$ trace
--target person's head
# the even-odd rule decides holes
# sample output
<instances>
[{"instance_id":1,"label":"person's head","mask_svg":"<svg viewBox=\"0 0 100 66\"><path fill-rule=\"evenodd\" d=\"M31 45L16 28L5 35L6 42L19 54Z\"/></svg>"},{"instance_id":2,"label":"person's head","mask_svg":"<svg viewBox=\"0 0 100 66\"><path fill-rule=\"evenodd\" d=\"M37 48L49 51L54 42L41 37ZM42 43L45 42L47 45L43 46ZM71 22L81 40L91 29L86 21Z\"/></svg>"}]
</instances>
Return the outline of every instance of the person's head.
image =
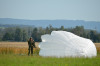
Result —
<instances>
[{"instance_id":1,"label":"person's head","mask_svg":"<svg viewBox=\"0 0 100 66\"><path fill-rule=\"evenodd\" d=\"M30 37L30 40L32 40L32 37Z\"/></svg>"}]
</instances>

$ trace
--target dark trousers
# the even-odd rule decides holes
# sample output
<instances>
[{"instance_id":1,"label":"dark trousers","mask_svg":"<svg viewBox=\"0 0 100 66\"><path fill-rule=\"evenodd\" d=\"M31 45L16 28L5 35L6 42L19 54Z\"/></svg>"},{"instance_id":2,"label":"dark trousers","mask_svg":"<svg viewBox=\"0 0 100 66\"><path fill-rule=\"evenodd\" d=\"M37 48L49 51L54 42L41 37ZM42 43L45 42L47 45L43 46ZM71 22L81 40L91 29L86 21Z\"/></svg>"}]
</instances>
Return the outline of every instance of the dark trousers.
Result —
<instances>
[{"instance_id":1,"label":"dark trousers","mask_svg":"<svg viewBox=\"0 0 100 66\"><path fill-rule=\"evenodd\" d=\"M29 56L30 52L31 50L31 55L33 55L33 46L29 46L28 53Z\"/></svg>"}]
</instances>

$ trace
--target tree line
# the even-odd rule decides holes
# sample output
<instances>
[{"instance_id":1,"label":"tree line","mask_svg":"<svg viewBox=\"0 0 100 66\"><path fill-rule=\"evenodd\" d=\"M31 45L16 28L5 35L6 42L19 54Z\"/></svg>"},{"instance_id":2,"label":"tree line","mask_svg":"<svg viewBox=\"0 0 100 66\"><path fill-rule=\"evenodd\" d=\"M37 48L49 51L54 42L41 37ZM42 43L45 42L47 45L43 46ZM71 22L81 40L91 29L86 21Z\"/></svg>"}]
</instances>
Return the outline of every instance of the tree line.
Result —
<instances>
[{"instance_id":1,"label":"tree line","mask_svg":"<svg viewBox=\"0 0 100 66\"><path fill-rule=\"evenodd\" d=\"M39 27L33 27L35 28L31 27L14 27L4 28L0 28L0 41L23 41L23 42L28 40L30 38L28 37L33 37L33 39L37 42L41 42L41 35L48 34L49 34L53 31L55 30L56 31L63 30L64 31L68 31L73 33L79 36L90 39L94 42L100 42L100 33L99 33L95 30L84 29L84 27L82 26L77 26L74 28L64 28L64 26L59 27L61 28L55 28L51 26L53 25L49 25L49 26L45 28Z\"/></svg>"}]
</instances>

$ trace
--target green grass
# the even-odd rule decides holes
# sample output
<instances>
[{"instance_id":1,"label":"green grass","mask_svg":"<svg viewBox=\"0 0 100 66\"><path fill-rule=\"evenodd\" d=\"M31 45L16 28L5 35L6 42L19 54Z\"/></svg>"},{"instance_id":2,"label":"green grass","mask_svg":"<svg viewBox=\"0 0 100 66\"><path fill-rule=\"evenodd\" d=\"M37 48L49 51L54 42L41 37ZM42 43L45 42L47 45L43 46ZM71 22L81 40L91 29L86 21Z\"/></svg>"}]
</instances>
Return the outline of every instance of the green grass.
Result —
<instances>
[{"instance_id":1,"label":"green grass","mask_svg":"<svg viewBox=\"0 0 100 66\"><path fill-rule=\"evenodd\" d=\"M31 56L23 55L8 54L0 54L0 66L100 66L100 53L98 53L97 57L91 58L69 58L65 57L67 58L62 58L48 57L43 57L36 55Z\"/></svg>"}]
</instances>

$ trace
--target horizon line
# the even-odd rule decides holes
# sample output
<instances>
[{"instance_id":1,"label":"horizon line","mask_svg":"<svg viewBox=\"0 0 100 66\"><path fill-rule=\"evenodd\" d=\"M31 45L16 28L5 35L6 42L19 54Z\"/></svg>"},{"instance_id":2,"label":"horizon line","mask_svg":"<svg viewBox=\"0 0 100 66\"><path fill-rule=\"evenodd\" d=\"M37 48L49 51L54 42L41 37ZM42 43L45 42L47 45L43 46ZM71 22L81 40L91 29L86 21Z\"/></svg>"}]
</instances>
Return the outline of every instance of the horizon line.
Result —
<instances>
[{"instance_id":1,"label":"horizon line","mask_svg":"<svg viewBox=\"0 0 100 66\"><path fill-rule=\"evenodd\" d=\"M76 21L81 21L94 22L100 22L100 21L97 21L93 20L95 21L89 20L84 20L72 19L30 19L18 18L4 18L0 17L0 19L13 19L24 20L28 20L32 21L33 20L38 20L36 21L41 20L52 20L50 21L57 20L63 20Z\"/></svg>"}]
</instances>

